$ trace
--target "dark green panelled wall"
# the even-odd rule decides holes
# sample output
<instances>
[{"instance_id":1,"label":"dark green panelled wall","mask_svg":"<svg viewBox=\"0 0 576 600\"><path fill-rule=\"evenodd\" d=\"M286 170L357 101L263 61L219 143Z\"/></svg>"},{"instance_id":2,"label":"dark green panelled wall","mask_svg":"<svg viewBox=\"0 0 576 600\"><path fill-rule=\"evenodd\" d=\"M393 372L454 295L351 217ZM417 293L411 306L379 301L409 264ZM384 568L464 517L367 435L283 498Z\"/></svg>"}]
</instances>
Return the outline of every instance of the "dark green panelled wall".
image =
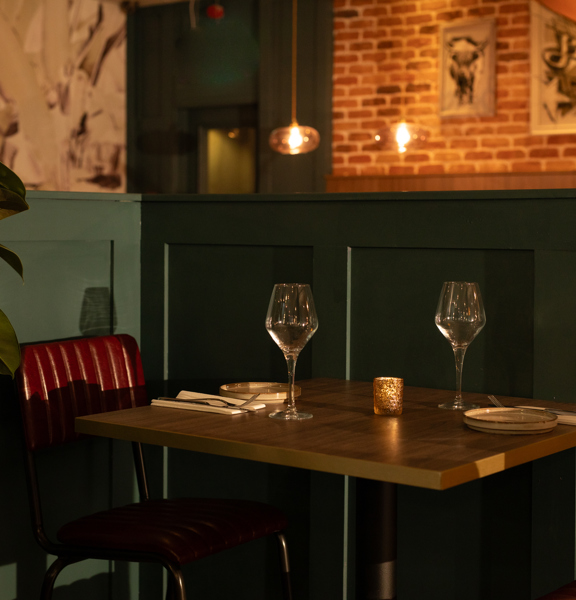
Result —
<instances>
[{"instance_id":1,"label":"dark green panelled wall","mask_svg":"<svg viewBox=\"0 0 576 600\"><path fill-rule=\"evenodd\" d=\"M130 191L142 193L194 193L198 191L199 127L223 127L254 126L257 130L258 148L257 153L258 191L270 193L321 192L325 190L324 178L331 170L332 0L304 0L298 4L298 43L297 116L300 123L313 126L321 133L321 145L315 152L299 156L280 156L268 148L268 137L273 128L289 125L291 116L291 40L292 0L236 0L225 4L225 17L219 22L207 19L204 10L207 3L199 1L196 28L191 28L187 2L138 9L128 16L128 182Z\"/></svg>"}]
</instances>

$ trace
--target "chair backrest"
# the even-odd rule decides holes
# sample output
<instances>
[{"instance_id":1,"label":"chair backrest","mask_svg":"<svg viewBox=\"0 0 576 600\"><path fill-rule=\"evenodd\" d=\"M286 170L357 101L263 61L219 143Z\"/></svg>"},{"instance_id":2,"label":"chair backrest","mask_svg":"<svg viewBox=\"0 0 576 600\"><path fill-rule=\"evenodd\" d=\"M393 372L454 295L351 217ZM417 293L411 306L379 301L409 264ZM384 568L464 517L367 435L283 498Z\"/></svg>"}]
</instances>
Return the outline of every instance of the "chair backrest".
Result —
<instances>
[{"instance_id":1,"label":"chair backrest","mask_svg":"<svg viewBox=\"0 0 576 600\"><path fill-rule=\"evenodd\" d=\"M148 401L139 349L135 338L125 334L114 335L23 345L21 364L16 376L26 445L29 451L62 444L82 437L74 431L74 417L147 405Z\"/></svg>"}]
</instances>

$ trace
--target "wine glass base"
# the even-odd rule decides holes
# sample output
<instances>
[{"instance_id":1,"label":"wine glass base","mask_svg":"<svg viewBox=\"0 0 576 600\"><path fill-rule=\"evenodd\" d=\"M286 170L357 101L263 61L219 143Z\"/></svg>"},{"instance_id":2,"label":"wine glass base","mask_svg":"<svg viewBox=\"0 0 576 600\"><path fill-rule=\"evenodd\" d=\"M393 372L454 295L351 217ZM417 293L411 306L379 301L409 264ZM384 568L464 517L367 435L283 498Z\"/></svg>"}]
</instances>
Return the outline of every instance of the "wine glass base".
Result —
<instances>
[{"instance_id":1,"label":"wine glass base","mask_svg":"<svg viewBox=\"0 0 576 600\"><path fill-rule=\"evenodd\" d=\"M449 410L458 410L465 411L473 409L479 408L479 405L460 401L452 401L437 405L439 408Z\"/></svg>"},{"instance_id":2,"label":"wine glass base","mask_svg":"<svg viewBox=\"0 0 576 600\"><path fill-rule=\"evenodd\" d=\"M313 418L313 414L301 412L295 410L293 411L285 410L283 411L278 411L269 414L269 417L274 419L287 421L290 420L303 420Z\"/></svg>"}]
</instances>

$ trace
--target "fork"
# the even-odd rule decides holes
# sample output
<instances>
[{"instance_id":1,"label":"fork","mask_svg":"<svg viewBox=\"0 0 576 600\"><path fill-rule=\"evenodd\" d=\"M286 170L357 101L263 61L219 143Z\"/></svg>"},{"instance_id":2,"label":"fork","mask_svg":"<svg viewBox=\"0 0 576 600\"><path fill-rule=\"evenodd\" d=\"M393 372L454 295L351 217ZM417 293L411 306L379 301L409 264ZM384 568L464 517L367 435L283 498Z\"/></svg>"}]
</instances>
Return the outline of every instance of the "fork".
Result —
<instances>
[{"instance_id":1,"label":"fork","mask_svg":"<svg viewBox=\"0 0 576 600\"><path fill-rule=\"evenodd\" d=\"M260 394L256 393L247 400L241 403L236 403L230 402L222 398L211 398L206 400L199 398L192 399L182 398L159 397L158 400L163 400L180 402L184 402L200 404L211 406L218 406L217 402L229 408L239 408L244 410L248 410L247 408L243 408L254 401Z\"/></svg>"},{"instance_id":2,"label":"fork","mask_svg":"<svg viewBox=\"0 0 576 600\"><path fill-rule=\"evenodd\" d=\"M519 408L529 408L533 410L537 410L544 411L558 415L563 416L573 416L576 414L575 411L570 411L559 409L548 408L536 407L522 407L518 407ZM488 398L495 406L500 407L506 407L494 396L489 394Z\"/></svg>"},{"instance_id":3,"label":"fork","mask_svg":"<svg viewBox=\"0 0 576 600\"><path fill-rule=\"evenodd\" d=\"M505 407L495 396L491 395L489 395L488 398L495 406L500 407Z\"/></svg>"}]
</instances>

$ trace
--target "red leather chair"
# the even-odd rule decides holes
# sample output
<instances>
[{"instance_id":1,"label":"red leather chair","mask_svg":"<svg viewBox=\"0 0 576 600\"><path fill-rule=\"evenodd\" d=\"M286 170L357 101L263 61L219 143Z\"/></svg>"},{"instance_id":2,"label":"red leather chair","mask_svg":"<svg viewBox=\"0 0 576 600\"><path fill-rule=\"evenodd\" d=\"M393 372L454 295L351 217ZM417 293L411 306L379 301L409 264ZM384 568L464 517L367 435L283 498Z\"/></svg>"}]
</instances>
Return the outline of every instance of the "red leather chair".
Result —
<instances>
[{"instance_id":1,"label":"red leather chair","mask_svg":"<svg viewBox=\"0 0 576 600\"><path fill-rule=\"evenodd\" d=\"M176 600L185 600L186 594L181 569L183 565L255 539L274 534L279 542L284 599L291 600L287 547L283 531L287 524L285 515L279 510L267 504L249 501L187 498L151 500L149 496L141 445L134 442L133 447L140 498L140 502L88 515L64 524L57 533L57 541L50 540L45 531L34 455L45 449L75 442L84 437L74 432L74 418L78 416L141 406L148 404L140 355L136 341L129 335L106 336L28 345L22 346L22 362L16 377L23 422L28 484L34 533L39 544L47 552L57 557L46 573L40 598L47 600L51 597L56 578L64 567L85 559L123 560L135 562L150 562L162 564L169 573L169 595Z\"/></svg>"}]
</instances>

